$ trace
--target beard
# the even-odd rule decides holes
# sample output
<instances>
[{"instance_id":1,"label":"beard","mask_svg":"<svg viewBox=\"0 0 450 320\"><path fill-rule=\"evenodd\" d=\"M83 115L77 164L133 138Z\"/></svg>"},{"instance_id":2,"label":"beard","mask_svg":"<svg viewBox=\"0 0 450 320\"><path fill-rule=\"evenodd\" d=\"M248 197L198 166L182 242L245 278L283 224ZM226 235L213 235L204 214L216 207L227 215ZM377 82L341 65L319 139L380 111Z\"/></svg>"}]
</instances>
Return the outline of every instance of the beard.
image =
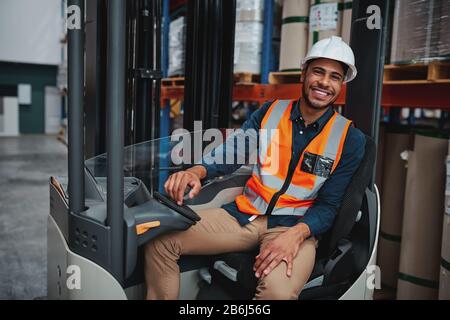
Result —
<instances>
[{"instance_id":1,"label":"beard","mask_svg":"<svg viewBox=\"0 0 450 320\"><path fill-rule=\"evenodd\" d=\"M338 96L334 97L334 99L330 100L330 102L325 104L319 103L314 102L310 100L309 96L306 91L305 87L307 86L303 85L302 88L302 95L307 104L312 108L316 110L323 110L327 108L331 105L337 100Z\"/></svg>"}]
</instances>

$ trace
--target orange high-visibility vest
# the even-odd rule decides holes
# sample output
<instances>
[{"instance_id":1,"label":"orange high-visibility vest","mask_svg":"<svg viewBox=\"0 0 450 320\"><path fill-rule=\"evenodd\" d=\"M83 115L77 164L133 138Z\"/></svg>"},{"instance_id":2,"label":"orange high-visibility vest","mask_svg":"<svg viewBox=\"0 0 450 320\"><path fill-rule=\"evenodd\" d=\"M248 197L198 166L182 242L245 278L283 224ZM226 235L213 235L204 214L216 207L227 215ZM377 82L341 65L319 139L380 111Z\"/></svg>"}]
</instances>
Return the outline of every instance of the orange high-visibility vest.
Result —
<instances>
[{"instance_id":1,"label":"orange high-visibility vest","mask_svg":"<svg viewBox=\"0 0 450 320\"><path fill-rule=\"evenodd\" d=\"M259 138L258 161L254 166L251 178L247 181L243 194L236 198L236 203L240 211L252 215L262 215L266 214L279 215L290 215L303 216L316 199L318 192L325 182L334 171L340 160L344 143L351 121L335 112L315 138L304 149L294 170L290 175L288 173L293 151L292 143L292 123L290 116L294 101L288 100L276 100L269 108L262 120ZM287 178L290 178L290 183L284 187L280 196L280 192ZM271 200L277 192L278 199Z\"/></svg>"}]
</instances>

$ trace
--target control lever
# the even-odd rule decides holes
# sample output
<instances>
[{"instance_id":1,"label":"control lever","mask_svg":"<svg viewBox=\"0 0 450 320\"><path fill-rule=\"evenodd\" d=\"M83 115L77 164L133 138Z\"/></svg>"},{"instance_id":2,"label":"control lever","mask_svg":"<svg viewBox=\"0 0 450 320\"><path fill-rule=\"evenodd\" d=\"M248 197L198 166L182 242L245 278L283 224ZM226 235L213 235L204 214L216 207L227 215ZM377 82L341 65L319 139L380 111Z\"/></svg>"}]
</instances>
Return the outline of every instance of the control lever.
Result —
<instances>
[{"instance_id":1,"label":"control lever","mask_svg":"<svg viewBox=\"0 0 450 320\"><path fill-rule=\"evenodd\" d=\"M183 216L193 221L198 221L201 219L199 215L190 208L188 206L184 205L178 205L175 201L156 191L153 194L153 198L165 205L171 209L177 212Z\"/></svg>"}]
</instances>

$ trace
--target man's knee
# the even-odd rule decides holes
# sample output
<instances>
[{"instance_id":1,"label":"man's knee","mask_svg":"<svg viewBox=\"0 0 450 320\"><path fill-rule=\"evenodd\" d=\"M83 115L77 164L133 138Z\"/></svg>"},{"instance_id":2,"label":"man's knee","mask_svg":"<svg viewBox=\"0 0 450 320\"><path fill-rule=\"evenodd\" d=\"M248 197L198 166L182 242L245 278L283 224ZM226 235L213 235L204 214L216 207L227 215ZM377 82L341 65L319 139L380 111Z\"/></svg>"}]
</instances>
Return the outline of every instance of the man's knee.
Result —
<instances>
[{"instance_id":1,"label":"man's knee","mask_svg":"<svg viewBox=\"0 0 450 320\"><path fill-rule=\"evenodd\" d=\"M147 258L153 257L157 256L166 257L170 255L178 255L179 247L176 240L176 233L169 233L157 237L151 240L146 244L145 249L145 253Z\"/></svg>"},{"instance_id":2,"label":"man's knee","mask_svg":"<svg viewBox=\"0 0 450 320\"><path fill-rule=\"evenodd\" d=\"M280 285L280 281L275 277L268 277L261 279L256 291L255 298L262 300L294 300L298 299L298 296L301 288L291 288L288 286Z\"/></svg>"}]
</instances>

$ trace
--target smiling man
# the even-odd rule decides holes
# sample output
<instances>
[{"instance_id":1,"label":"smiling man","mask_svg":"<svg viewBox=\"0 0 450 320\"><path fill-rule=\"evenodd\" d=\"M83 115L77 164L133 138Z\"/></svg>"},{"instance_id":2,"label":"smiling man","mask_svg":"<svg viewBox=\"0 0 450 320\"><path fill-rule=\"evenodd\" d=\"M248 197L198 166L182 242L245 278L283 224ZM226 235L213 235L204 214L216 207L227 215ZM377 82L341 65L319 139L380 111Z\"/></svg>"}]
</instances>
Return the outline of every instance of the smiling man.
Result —
<instances>
[{"instance_id":1,"label":"smiling man","mask_svg":"<svg viewBox=\"0 0 450 320\"><path fill-rule=\"evenodd\" d=\"M302 62L302 96L298 101L276 100L265 104L244 123L242 129L277 130L277 139L258 147L258 160L242 194L233 202L216 209L209 209L198 212L202 219L188 230L164 235L151 241L146 248L146 265L147 297L151 299L177 299L179 291L179 271L177 260L182 255L214 254L250 250L259 245L260 250L254 265L255 276L259 279L255 299L296 299L309 277L313 269L318 238L331 227L345 191L364 154L364 135L351 125L351 121L334 111L332 106L341 91L343 83L351 81L356 75L353 51L340 37L331 37L317 42ZM197 195L201 186L200 180L231 173L241 165L208 164L210 159L204 159L202 164L171 175L165 184L166 192L181 205L187 185L193 188L188 195L192 198ZM276 154L278 164L275 171L270 165L270 157ZM235 149L230 152L249 152Z\"/></svg>"}]
</instances>

